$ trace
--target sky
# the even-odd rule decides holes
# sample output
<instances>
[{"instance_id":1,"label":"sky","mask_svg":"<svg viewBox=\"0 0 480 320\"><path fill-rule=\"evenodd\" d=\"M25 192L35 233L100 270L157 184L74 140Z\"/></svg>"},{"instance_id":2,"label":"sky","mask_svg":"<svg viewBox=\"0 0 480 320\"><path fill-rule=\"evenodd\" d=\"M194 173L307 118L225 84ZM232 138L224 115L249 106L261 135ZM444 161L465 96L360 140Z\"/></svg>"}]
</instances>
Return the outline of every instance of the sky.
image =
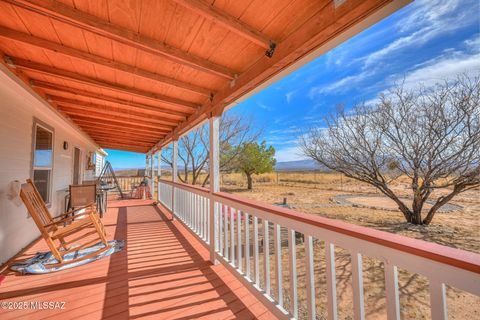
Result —
<instances>
[{"instance_id":1,"label":"sky","mask_svg":"<svg viewBox=\"0 0 480 320\"><path fill-rule=\"evenodd\" d=\"M276 158L278 162L306 159L301 154L297 145L297 138L308 128L325 126L324 117L334 112L339 104L344 105L347 110L355 104L363 102L370 103L374 102L379 93L384 92L397 83L403 82L405 86L412 88L421 84L427 86L455 77L460 74L480 75L480 0L417 0L412 3L311 62L244 101L227 112L253 116L256 125L263 129L263 139L276 149ZM109 160L115 168L143 167L145 163L145 155L121 151L107 150Z\"/></svg>"}]
</instances>

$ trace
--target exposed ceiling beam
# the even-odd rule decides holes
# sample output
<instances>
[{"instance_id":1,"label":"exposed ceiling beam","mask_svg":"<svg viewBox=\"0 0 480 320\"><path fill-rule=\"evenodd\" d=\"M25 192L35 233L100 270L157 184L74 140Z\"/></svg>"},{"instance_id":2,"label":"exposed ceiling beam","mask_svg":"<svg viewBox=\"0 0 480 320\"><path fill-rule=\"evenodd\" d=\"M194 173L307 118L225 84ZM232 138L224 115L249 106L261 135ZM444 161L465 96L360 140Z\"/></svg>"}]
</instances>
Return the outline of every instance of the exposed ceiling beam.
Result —
<instances>
[{"instance_id":1,"label":"exposed ceiling beam","mask_svg":"<svg viewBox=\"0 0 480 320\"><path fill-rule=\"evenodd\" d=\"M199 106L194 103L185 101L175 98L138 89L112 83L105 81L92 78L74 72L68 71L22 59L4 56L4 59L9 60L15 67L42 73L81 83L119 92L133 95L154 100L163 103L179 107L197 108Z\"/></svg>"},{"instance_id":2,"label":"exposed ceiling beam","mask_svg":"<svg viewBox=\"0 0 480 320\"><path fill-rule=\"evenodd\" d=\"M150 122L140 121L129 117L125 117L114 115L109 115L108 113L96 111L90 111L85 113L82 107L74 106L69 106L61 104L56 104L56 108L70 115L81 116L87 118L103 120L111 121L115 121L119 123L129 124L137 126L141 126L147 128L157 129L157 128L165 131L169 129L169 127L162 125L158 125L154 123Z\"/></svg>"},{"instance_id":3,"label":"exposed ceiling beam","mask_svg":"<svg viewBox=\"0 0 480 320\"><path fill-rule=\"evenodd\" d=\"M124 140L117 138L111 137L113 138L95 137L91 136L94 140L100 143L115 143L133 146L144 147L150 147L155 143L143 142L136 140Z\"/></svg>"},{"instance_id":4,"label":"exposed ceiling beam","mask_svg":"<svg viewBox=\"0 0 480 320\"><path fill-rule=\"evenodd\" d=\"M164 132L152 132L147 130L143 130L121 127L103 125L99 126L98 123L93 123L88 121L84 121L77 119L73 122L78 126L85 132L95 132L111 134L115 134L122 135L122 134L129 135L134 135L142 137L151 138L155 137L158 139L166 135Z\"/></svg>"},{"instance_id":5,"label":"exposed ceiling beam","mask_svg":"<svg viewBox=\"0 0 480 320\"><path fill-rule=\"evenodd\" d=\"M132 30L112 24L95 16L80 11L70 6L55 0L1 0L13 5L54 19L78 28L84 29L112 40L117 41L155 55L160 55L173 61L211 74L215 74L229 79L233 79L235 75L234 71L171 46L165 43L142 35Z\"/></svg>"},{"instance_id":6,"label":"exposed ceiling beam","mask_svg":"<svg viewBox=\"0 0 480 320\"><path fill-rule=\"evenodd\" d=\"M84 61L95 64L105 66L112 69L124 72L175 87L183 89L206 96L213 94L215 93L211 90L171 78L126 64L112 60L103 57L79 50L65 46L61 44L43 39L21 32L0 26L0 36L32 45L68 56L83 60Z\"/></svg>"},{"instance_id":7,"label":"exposed ceiling beam","mask_svg":"<svg viewBox=\"0 0 480 320\"><path fill-rule=\"evenodd\" d=\"M132 110L136 110L142 112L150 114L157 114L167 118L178 120L185 120L187 115L185 112L181 112L165 109L165 107L160 107L142 104L101 94L70 87L65 86L37 80L30 80L30 85L35 88L40 88L46 90L72 94L77 96L81 96L95 99L97 100L106 101L118 104L118 106L122 105ZM192 112L196 109L191 108Z\"/></svg>"},{"instance_id":8,"label":"exposed ceiling beam","mask_svg":"<svg viewBox=\"0 0 480 320\"><path fill-rule=\"evenodd\" d=\"M97 142L101 148L107 149L120 150L139 153L145 154L146 152L147 154L148 148L140 148L132 146L128 146L119 144L108 143L110 144L103 143L99 143Z\"/></svg>"},{"instance_id":9,"label":"exposed ceiling beam","mask_svg":"<svg viewBox=\"0 0 480 320\"><path fill-rule=\"evenodd\" d=\"M112 136L127 137L137 137L144 140L158 140L159 136L158 134L149 134L137 131L129 130L124 130L104 129L106 128L100 129L92 126L84 125L77 124L83 131L89 134L95 134Z\"/></svg>"},{"instance_id":10,"label":"exposed ceiling beam","mask_svg":"<svg viewBox=\"0 0 480 320\"><path fill-rule=\"evenodd\" d=\"M139 132L139 134L148 135L153 135L164 136L167 134L166 130L152 130L151 128L147 128L136 126L129 126L122 123L118 124L119 123L114 123L110 121L104 121L96 119L82 118L74 115L69 117L78 125L81 126L87 126L95 129L116 130L114 131L127 132L133 130L136 132Z\"/></svg>"},{"instance_id":11,"label":"exposed ceiling beam","mask_svg":"<svg viewBox=\"0 0 480 320\"><path fill-rule=\"evenodd\" d=\"M270 46L273 41L265 35L241 21L217 9L213 6L203 1L195 0L173 0L173 1L211 21L224 27L250 41L266 49L270 49Z\"/></svg>"},{"instance_id":12,"label":"exposed ceiling beam","mask_svg":"<svg viewBox=\"0 0 480 320\"><path fill-rule=\"evenodd\" d=\"M125 128L128 129L134 129L145 132L153 132L161 134L165 134L167 130L161 129L157 127L153 127L142 125L135 124L131 124L127 122L110 119L105 119L105 117L98 116L93 117L84 115L80 115L73 113L69 113L68 116L76 122L79 121L85 121L91 124L97 125L100 127L104 125L107 126L112 126L119 129Z\"/></svg>"},{"instance_id":13,"label":"exposed ceiling beam","mask_svg":"<svg viewBox=\"0 0 480 320\"><path fill-rule=\"evenodd\" d=\"M299 65L298 61L307 56L311 60L328 51L380 20L408 4L413 0L346 0L338 7L334 1L326 1L322 2L323 7L304 24L279 43L272 58L262 57L236 79L235 83L218 92L211 101L207 102L185 121L158 143L151 151L153 152L171 142L173 137L182 135L199 124L209 116L222 114L223 110L246 95L261 89L264 84L269 82L281 73L290 72ZM308 59L303 59L301 63L305 63Z\"/></svg>"},{"instance_id":14,"label":"exposed ceiling beam","mask_svg":"<svg viewBox=\"0 0 480 320\"><path fill-rule=\"evenodd\" d=\"M91 111L104 113L108 115L123 116L131 118L136 120L154 123L160 124L161 125L174 126L178 124L178 122L167 121L163 118L135 112L120 111L114 107L102 105L95 104L83 101L48 95L47 98L52 101L60 105L65 105L75 107L88 113Z\"/></svg>"},{"instance_id":15,"label":"exposed ceiling beam","mask_svg":"<svg viewBox=\"0 0 480 320\"><path fill-rule=\"evenodd\" d=\"M151 145L156 143L156 142L155 138L144 138L139 136L133 135L113 135L105 133L92 132L88 132L88 135L93 138L98 139L104 139L108 140L109 139L123 141L136 141L144 143L147 143Z\"/></svg>"}]
</instances>

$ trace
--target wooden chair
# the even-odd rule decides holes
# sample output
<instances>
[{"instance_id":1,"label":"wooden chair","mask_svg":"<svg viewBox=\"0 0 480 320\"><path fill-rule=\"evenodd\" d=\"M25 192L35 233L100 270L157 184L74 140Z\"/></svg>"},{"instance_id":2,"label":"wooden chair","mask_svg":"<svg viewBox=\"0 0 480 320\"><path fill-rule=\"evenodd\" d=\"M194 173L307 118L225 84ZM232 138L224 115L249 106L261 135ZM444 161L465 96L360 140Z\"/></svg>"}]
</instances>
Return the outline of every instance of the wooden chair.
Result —
<instances>
[{"instance_id":1,"label":"wooden chair","mask_svg":"<svg viewBox=\"0 0 480 320\"><path fill-rule=\"evenodd\" d=\"M75 262L93 257L107 250L111 247L107 242L105 229L95 209L94 203L68 211L57 217L52 217L41 196L32 181L29 178L26 183L22 184L20 195L24 203L51 251L58 263L48 267L60 266L65 264L64 257L67 254L74 251L89 247L101 241L104 246L97 251L87 255L68 261L68 263ZM86 234L84 233L74 239L65 239L88 227L93 227L94 230ZM83 210L75 215L75 218L83 216L83 219L73 220L71 214ZM71 247L69 246L77 241L81 242L79 246ZM96 234L94 238L88 238L87 235Z\"/></svg>"},{"instance_id":2,"label":"wooden chair","mask_svg":"<svg viewBox=\"0 0 480 320\"><path fill-rule=\"evenodd\" d=\"M77 208L88 206L92 204L97 205L97 192L96 188L97 188L96 184L83 184L81 185L69 185L69 199L68 210L71 210ZM98 207L97 210L98 212Z\"/></svg>"}]
</instances>

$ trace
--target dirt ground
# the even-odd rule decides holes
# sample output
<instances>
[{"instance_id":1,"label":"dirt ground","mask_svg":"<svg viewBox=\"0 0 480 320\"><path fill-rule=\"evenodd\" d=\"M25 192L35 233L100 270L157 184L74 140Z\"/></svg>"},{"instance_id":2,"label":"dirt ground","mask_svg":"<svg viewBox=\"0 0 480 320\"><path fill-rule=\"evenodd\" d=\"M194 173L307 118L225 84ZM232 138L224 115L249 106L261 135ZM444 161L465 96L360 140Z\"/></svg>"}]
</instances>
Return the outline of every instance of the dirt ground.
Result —
<instances>
[{"instance_id":1,"label":"dirt ground","mask_svg":"<svg viewBox=\"0 0 480 320\"><path fill-rule=\"evenodd\" d=\"M272 204L282 203L285 197L289 206L298 211L323 216L402 235L474 252L480 252L480 199L478 190L471 190L455 198L452 202L457 210L437 213L429 227L414 226L406 223L403 216L390 201L377 192L374 188L336 174L302 173L281 173L256 177L253 191L247 191L242 177L237 174L226 175L222 179L222 190L249 198ZM399 284L402 319L430 319L428 280L421 275L404 270L399 270ZM386 319L386 308L383 263L364 256L363 265L366 315L368 319ZM350 262L350 256L347 251L341 248L336 248L337 295L340 319L349 319L353 318ZM447 288L447 294L449 319L480 319L480 298L453 288ZM317 307L318 319L322 319L326 314L326 309L324 242L315 241L315 277L317 292ZM306 315L304 248L300 242L297 247L299 304L302 318ZM285 289L285 295L288 299L288 252L285 247L282 252ZM408 199L408 190L406 184L400 180L395 187L396 192ZM349 194L348 200L357 205L336 203L333 198ZM275 287L272 271L272 286Z\"/></svg>"}]
</instances>

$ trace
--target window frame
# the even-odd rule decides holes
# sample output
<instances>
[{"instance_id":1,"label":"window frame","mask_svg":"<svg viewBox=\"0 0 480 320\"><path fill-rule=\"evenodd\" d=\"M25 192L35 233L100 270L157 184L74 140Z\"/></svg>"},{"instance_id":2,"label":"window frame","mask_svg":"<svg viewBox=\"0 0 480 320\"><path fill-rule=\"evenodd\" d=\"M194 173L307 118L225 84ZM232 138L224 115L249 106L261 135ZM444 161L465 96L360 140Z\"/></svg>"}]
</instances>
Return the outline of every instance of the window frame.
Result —
<instances>
[{"instance_id":1,"label":"window frame","mask_svg":"<svg viewBox=\"0 0 480 320\"><path fill-rule=\"evenodd\" d=\"M34 117L33 119L32 134L31 157L30 174L30 178L34 183L34 172L42 170L50 172L47 190L47 198L45 201L46 207L51 207L52 203L53 179L54 166L55 136L55 131L53 127L38 119ZM37 126L51 133L52 137L52 145L51 154L52 152L51 165L48 167L35 167L35 157L37 133Z\"/></svg>"}]
</instances>

